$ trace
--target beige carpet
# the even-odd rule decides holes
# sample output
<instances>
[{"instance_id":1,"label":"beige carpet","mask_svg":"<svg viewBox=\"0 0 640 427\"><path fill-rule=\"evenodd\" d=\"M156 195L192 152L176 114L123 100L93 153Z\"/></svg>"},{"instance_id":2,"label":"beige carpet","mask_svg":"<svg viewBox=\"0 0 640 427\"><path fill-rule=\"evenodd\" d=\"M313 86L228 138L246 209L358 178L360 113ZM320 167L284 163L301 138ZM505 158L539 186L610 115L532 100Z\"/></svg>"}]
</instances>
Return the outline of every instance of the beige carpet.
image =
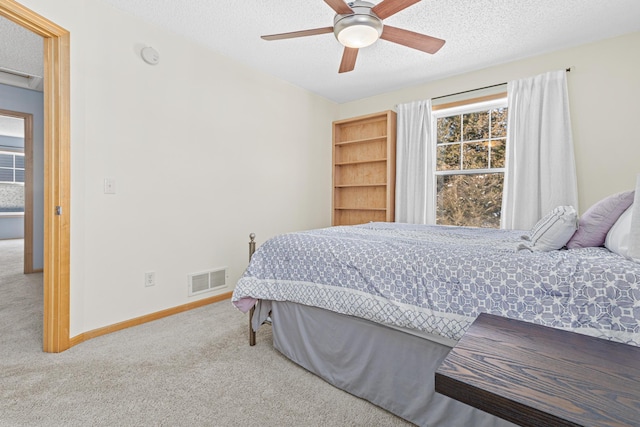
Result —
<instances>
[{"instance_id":1,"label":"beige carpet","mask_svg":"<svg viewBox=\"0 0 640 427\"><path fill-rule=\"evenodd\" d=\"M246 317L225 301L90 340L60 354L42 353L42 274L22 275L22 240L0 241L0 426L405 426L409 424L387 412L335 388L291 362L272 348L269 326L261 328L256 347L248 347L246 335Z\"/></svg>"}]
</instances>

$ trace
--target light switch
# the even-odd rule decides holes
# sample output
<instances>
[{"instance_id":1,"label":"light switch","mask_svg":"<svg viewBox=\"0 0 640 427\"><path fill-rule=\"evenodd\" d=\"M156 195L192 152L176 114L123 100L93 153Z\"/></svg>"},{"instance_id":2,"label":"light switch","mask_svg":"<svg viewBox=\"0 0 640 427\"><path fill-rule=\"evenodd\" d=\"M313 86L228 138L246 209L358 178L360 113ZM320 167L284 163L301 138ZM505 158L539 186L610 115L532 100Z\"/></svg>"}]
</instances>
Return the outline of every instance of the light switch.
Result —
<instances>
[{"instance_id":1,"label":"light switch","mask_svg":"<svg viewBox=\"0 0 640 427\"><path fill-rule=\"evenodd\" d=\"M105 178L104 181L104 194L116 194L116 183L115 178Z\"/></svg>"}]
</instances>

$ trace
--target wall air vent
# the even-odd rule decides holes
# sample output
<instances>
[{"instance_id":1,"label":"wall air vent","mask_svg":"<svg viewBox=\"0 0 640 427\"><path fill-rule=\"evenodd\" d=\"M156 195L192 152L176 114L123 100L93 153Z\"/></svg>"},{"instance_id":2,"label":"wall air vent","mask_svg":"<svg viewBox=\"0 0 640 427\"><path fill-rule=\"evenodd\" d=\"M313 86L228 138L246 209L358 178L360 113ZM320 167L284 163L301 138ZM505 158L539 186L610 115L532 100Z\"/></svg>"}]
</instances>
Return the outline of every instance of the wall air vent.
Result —
<instances>
[{"instance_id":1,"label":"wall air vent","mask_svg":"<svg viewBox=\"0 0 640 427\"><path fill-rule=\"evenodd\" d=\"M188 295L191 296L224 288L226 287L227 271L226 267L221 267L223 268L214 269L202 272L190 274L188 276Z\"/></svg>"}]
</instances>

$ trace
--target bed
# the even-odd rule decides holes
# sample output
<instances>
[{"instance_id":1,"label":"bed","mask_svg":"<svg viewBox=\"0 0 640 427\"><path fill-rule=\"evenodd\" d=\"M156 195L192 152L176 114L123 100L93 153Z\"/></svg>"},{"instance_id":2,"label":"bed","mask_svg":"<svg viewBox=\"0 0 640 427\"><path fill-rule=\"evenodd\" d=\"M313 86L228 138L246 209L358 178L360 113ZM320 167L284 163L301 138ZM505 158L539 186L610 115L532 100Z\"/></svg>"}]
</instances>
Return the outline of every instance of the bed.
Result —
<instances>
[{"instance_id":1,"label":"bed","mask_svg":"<svg viewBox=\"0 0 640 427\"><path fill-rule=\"evenodd\" d=\"M546 251L529 250L522 244L524 231L386 223L370 223L356 226L344 226L284 234L268 240L255 252L246 271L237 284L231 301L244 312L256 306L251 325L255 331L269 315L272 321L274 347L290 359L336 386L373 403L420 426L508 426L512 424L436 393L433 387L435 370L478 315L484 312L567 330L640 347L640 265L602 247Z\"/></svg>"}]
</instances>

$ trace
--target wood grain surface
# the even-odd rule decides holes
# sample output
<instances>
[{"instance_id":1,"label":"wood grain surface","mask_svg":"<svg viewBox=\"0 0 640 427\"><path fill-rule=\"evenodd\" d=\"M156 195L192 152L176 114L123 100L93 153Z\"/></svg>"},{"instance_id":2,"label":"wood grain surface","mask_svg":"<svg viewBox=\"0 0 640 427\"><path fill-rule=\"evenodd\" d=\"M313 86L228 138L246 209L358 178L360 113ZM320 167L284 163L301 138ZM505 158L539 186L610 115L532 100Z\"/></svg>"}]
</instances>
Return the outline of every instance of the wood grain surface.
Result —
<instances>
[{"instance_id":1,"label":"wood grain surface","mask_svg":"<svg viewBox=\"0 0 640 427\"><path fill-rule=\"evenodd\" d=\"M523 426L640 426L640 348L530 323L482 313L450 353L435 374L436 391L482 410Z\"/></svg>"}]
</instances>

